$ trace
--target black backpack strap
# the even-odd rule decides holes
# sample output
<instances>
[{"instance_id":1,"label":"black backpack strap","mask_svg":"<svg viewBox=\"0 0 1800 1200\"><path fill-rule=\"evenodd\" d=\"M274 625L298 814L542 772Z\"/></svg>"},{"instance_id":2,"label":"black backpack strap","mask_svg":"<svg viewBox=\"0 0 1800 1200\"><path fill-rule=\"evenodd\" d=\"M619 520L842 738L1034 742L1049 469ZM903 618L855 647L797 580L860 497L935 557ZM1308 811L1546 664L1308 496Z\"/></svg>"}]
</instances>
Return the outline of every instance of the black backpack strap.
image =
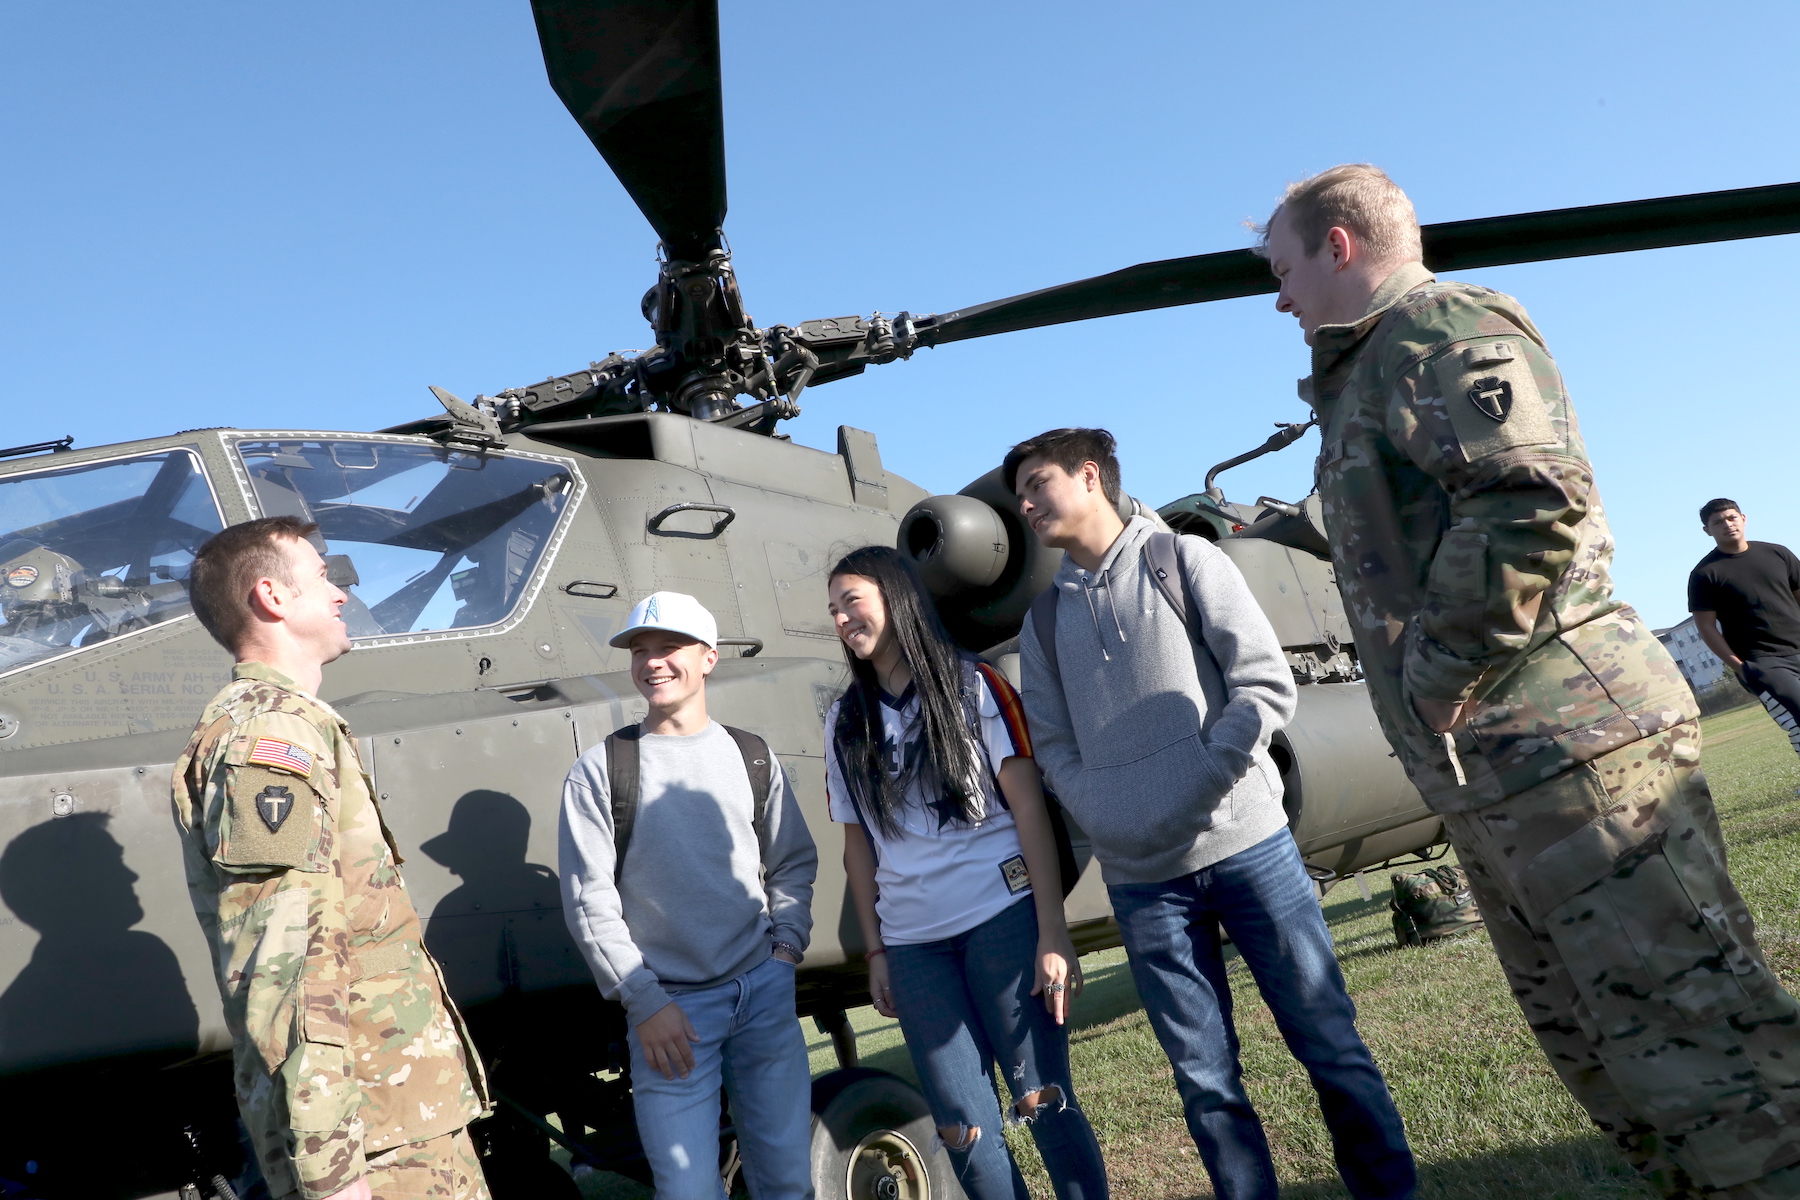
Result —
<instances>
[{"instance_id":1,"label":"black backpack strap","mask_svg":"<svg viewBox=\"0 0 1800 1200\"><path fill-rule=\"evenodd\" d=\"M635 723L612 732L605 740L615 851L615 886L621 877L623 863L631 838L640 799L639 741L642 727Z\"/></svg>"},{"instance_id":2,"label":"black backpack strap","mask_svg":"<svg viewBox=\"0 0 1800 1200\"><path fill-rule=\"evenodd\" d=\"M1031 603L1029 614L1033 628L1051 673L1060 686L1060 672L1056 641L1056 622L1059 600L1059 591L1053 584L1039 594Z\"/></svg>"},{"instance_id":3,"label":"black backpack strap","mask_svg":"<svg viewBox=\"0 0 1800 1200\"><path fill-rule=\"evenodd\" d=\"M727 725L723 727L736 744L742 757L753 795L753 825L761 846L767 846L767 811L773 784L773 756L765 740L753 733Z\"/></svg>"},{"instance_id":4,"label":"black backpack strap","mask_svg":"<svg viewBox=\"0 0 1800 1200\"><path fill-rule=\"evenodd\" d=\"M1193 638L1195 625L1191 615L1195 607L1190 598L1190 584L1180 564L1176 534L1159 530L1151 533L1144 544L1143 551L1146 562L1159 588Z\"/></svg>"}]
</instances>

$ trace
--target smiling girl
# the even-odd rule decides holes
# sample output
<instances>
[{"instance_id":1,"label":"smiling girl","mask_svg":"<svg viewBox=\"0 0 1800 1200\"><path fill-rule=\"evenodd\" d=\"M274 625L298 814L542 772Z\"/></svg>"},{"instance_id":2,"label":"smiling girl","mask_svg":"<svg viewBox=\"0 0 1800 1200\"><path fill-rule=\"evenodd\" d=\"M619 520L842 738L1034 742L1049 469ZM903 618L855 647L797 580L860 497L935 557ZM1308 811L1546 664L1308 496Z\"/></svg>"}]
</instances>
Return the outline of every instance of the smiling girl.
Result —
<instances>
[{"instance_id":1,"label":"smiling girl","mask_svg":"<svg viewBox=\"0 0 1800 1200\"><path fill-rule=\"evenodd\" d=\"M898 1019L941 1138L970 1200L1026 1200L1028 1193L1003 1139L993 1069L997 1061L1013 1095L1011 1118L1028 1122L1060 1200L1104 1200L1108 1192L1099 1146L1068 1084L1067 1001L1081 990L1081 974L1064 917L1056 846L1019 699L1003 678L952 644L910 562L892 547L869 546L843 557L829 577L830 608L854 677L826 718L831 817L845 824L845 866L867 951L871 1000L880 1014Z\"/></svg>"}]
</instances>

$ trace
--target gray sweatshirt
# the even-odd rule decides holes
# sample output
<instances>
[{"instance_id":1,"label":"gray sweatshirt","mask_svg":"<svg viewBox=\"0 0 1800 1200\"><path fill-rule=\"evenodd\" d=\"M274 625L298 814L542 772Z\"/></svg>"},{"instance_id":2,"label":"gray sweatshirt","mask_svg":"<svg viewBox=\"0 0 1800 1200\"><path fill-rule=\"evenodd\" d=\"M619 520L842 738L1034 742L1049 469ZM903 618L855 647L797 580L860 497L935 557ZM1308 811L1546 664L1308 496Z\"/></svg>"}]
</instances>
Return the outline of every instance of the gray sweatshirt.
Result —
<instances>
[{"instance_id":1,"label":"gray sweatshirt","mask_svg":"<svg viewBox=\"0 0 1800 1200\"><path fill-rule=\"evenodd\" d=\"M1259 843L1286 825L1279 774L1267 752L1270 737L1293 717L1296 687L1275 633L1231 560L1202 538L1178 537L1177 556L1196 606L1197 647L1151 573L1141 548L1155 527L1143 517L1133 517L1092 575L1066 557L1052 584L1060 590L1056 630L1061 686L1051 673L1030 619L1021 635L1022 693L1038 763L1066 808L1091 839L1107 883L1153 883L1192 873Z\"/></svg>"},{"instance_id":2,"label":"gray sweatshirt","mask_svg":"<svg viewBox=\"0 0 1800 1200\"><path fill-rule=\"evenodd\" d=\"M766 816L766 844L758 845L750 783L738 746L716 721L696 735L644 735L640 740L640 805L617 887L610 786L604 743L581 755L565 780L559 831L559 861L565 920L605 997L623 1002L633 1026L671 1002L672 995L725 983L767 959L774 939L806 948L812 925L810 906L817 865L816 848L783 771L775 764Z\"/></svg>"}]
</instances>

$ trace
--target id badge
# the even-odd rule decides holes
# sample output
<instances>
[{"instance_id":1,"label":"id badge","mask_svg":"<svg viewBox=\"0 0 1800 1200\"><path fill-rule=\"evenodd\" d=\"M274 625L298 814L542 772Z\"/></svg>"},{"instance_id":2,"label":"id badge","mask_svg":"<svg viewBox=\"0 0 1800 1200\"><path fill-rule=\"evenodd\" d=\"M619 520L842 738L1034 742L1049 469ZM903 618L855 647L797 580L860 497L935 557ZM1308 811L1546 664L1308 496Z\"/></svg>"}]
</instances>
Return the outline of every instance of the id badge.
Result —
<instances>
[{"instance_id":1,"label":"id badge","mask_svg":"<svg viewBox=\"0 0 1800 1200\"><path fill-rule=\"evenodd\" d=\"M1014 855L998 865L1011 895L1017 895L1030 889L1031 883L1025 861L1021 855Z\"/></svg>"}]
</instances>

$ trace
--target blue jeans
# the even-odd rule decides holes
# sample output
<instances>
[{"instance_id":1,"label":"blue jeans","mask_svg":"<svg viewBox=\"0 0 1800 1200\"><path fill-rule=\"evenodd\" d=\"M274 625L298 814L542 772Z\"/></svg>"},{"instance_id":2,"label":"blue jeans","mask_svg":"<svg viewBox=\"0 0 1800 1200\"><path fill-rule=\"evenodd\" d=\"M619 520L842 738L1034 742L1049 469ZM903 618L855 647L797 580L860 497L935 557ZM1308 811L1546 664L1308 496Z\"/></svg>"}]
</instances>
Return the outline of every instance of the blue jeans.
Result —
<instances>
[{"instance_id":1,"label":"blue jeans","mask_svg":"<svg viewBox=\"0 0 1800 1200\"><path fill-rule=\"evenodd\" d=\"M1107 1200L1108 1188L1098 1142L1070 1087L1067 1035L1045 1009L1042 997L1029 994L1034 986L1038 928L1034 902L1028 895L984 923L960 935L924 944L891 946L888 953L890 982L901 1029L935 1122L940 1128L965 1127L980 1131L968 1146L945 1145L957 1177L970 1200L1029 1200L1025 1184L1006 1146L993 1070L997 1060L1015 1100L1053 1086L1061 1096L1039 1105L1029 1125L1059 1200Z\"/></svg>"},{"instance_id":2,"label":"blue jeans","mask_svg":"<svg viewBox=\"0 0 1800 1200\"><path fill-rule=\"evenodd\" d=\"M646 1063L635 1027L629 1033L634 1108L640 1139L653 1172L657 1200L724 1200L719 1168L720 1092L722 1084L730 1102L745 1178L754 1200L810 1200L813 1194L810 1175L810 1072L806 1044L795 1013L795 966L773 957L724 985L677 994L674 998L702 1040L691 1046L696 1065L686 1078L667 1079Z\"/></svg>"},{"instance_id":3,"label":"blue jeans","mask_svg":"<svg viewBox=\"0 0 1800 1200\"><path fill-rule=\"evenodd\" d=\"M1155 1032L1173 1067L1188 1126L1220 1200L1275 1200L1278 1185L1263 1128L1244 1090L1219 930L1222 925L1251 972L1289 1048L1308 1072L1333 1141L1337 1168L1350 1193L1359 1199L1413 1196L1416 1179L1413 1159L1389 1091L1354 1025L1355 1015L1315 893L1290 834L1285 828L1260 844L1187 876L1160 883L1112 885L1108 889L1136 985Z\"/></svg>"}]
</instances>

